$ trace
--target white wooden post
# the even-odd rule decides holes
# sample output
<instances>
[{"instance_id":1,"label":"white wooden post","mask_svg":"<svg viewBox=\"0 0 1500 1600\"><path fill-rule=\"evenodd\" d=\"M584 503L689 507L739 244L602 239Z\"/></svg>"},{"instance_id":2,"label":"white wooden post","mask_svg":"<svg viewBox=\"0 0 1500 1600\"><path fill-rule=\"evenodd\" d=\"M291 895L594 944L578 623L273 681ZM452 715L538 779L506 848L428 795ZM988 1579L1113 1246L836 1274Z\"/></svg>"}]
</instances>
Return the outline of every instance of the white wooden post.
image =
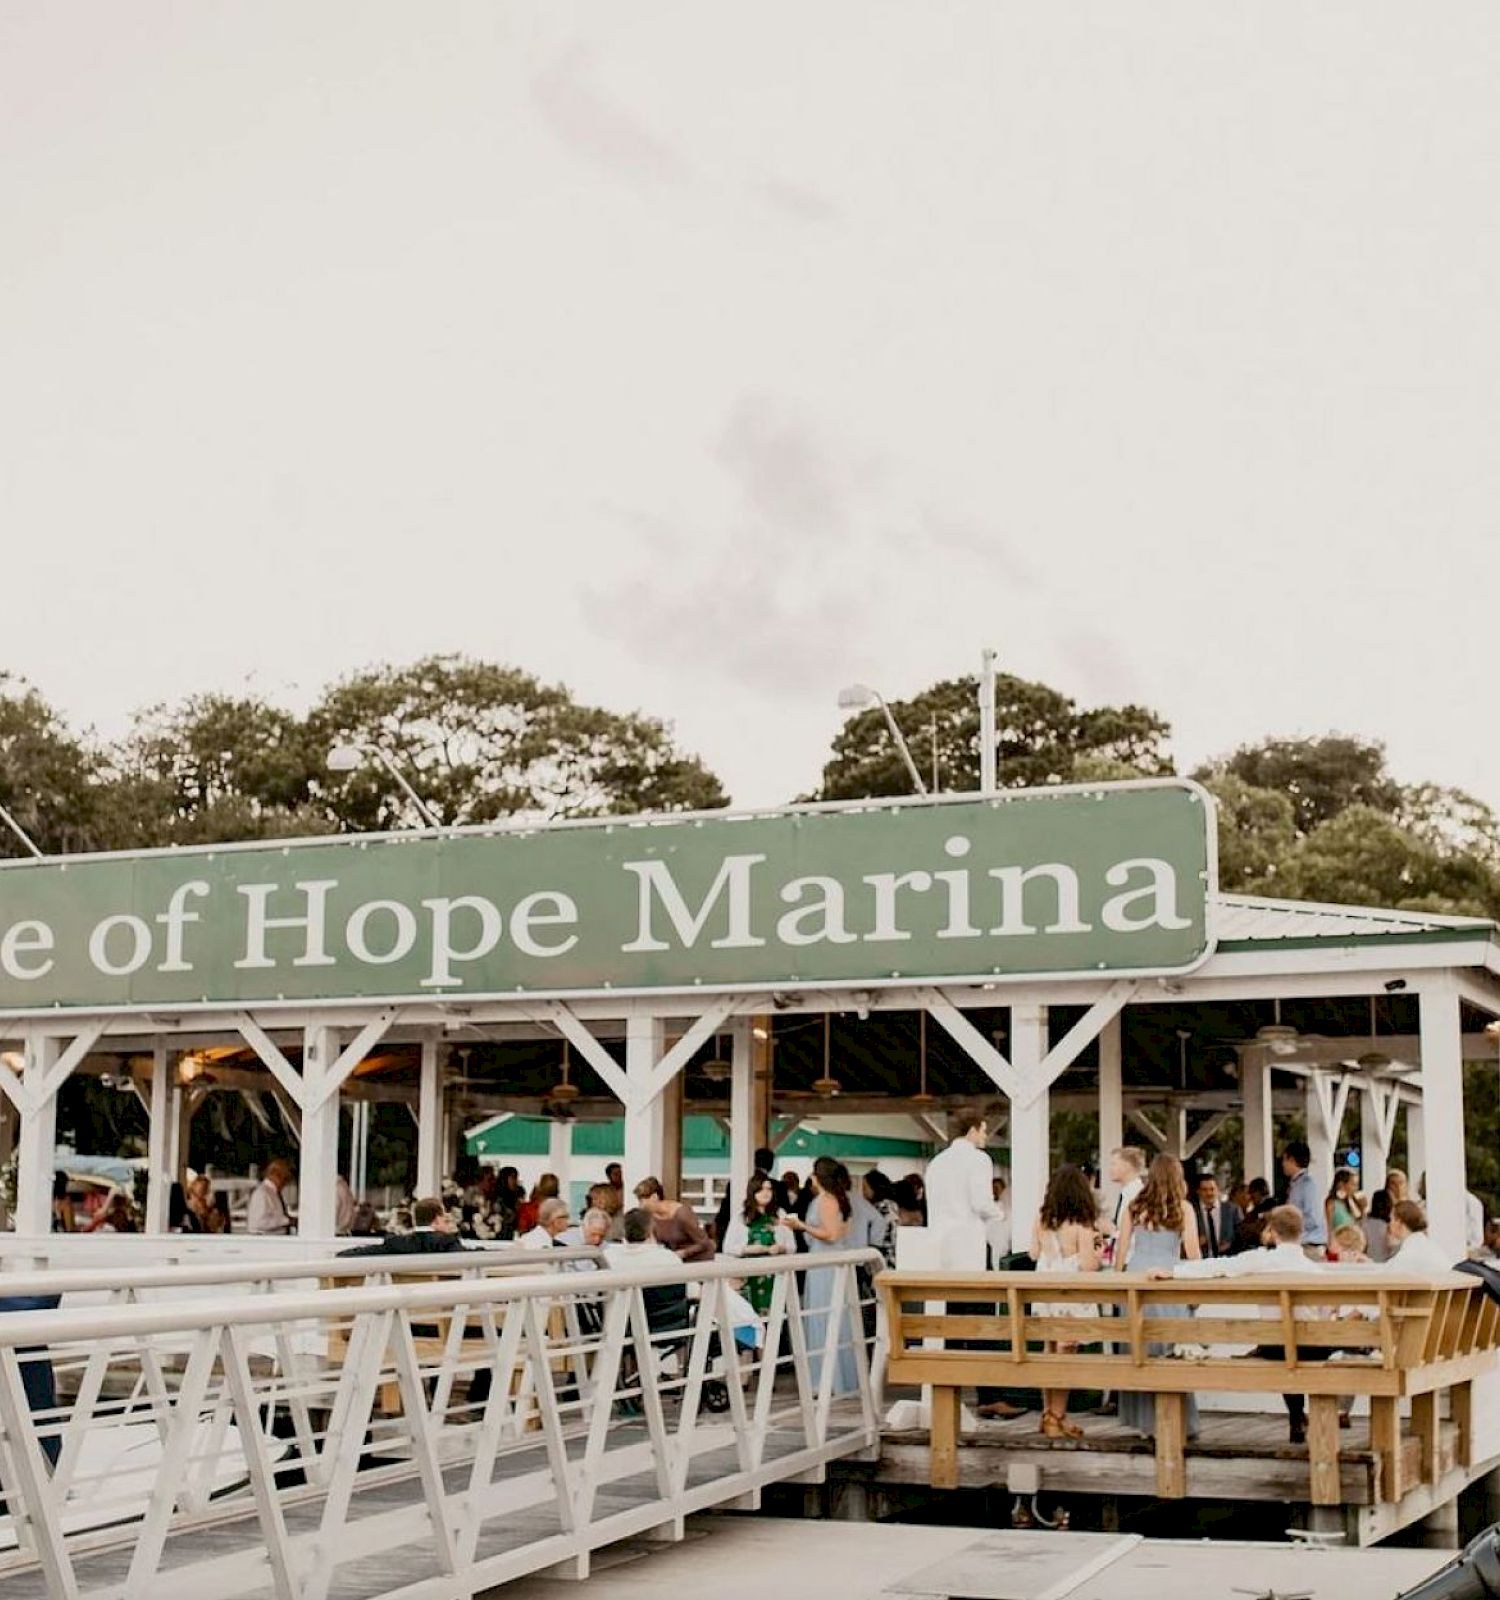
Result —
<instances>
[{"instance_id":1,"label":"white wooden post","mask_svg":"<svg viewBox=\"0 0 1500 1600\"><path fill-rule=\"evenodd\" d=\"M1045 1089L1027 1099L1027 1090L1039 1079L1042 1062L1047 1053L1047 1007L1027 1003L1011 1007L1011 1062L1021 1083L1021 1094L1012 1099L1010 1110L1010 1188L1013 1249L1026 1249L1031 1239L1032 1230L1050 1175L1050 1091Z\"/></svg>"},{"instance_id":2,"label":"white wooden post","mask_svg":"<svg viewBox=\"0 0 1500 1600\"><path fill-rule=\"evenodd\" d=\"M1119 1187L1110 1179L1110 1154L1125 1143L1124 1128L1122 1046L1122 1018L1118 1015L1107 1021L1100 1033L1098 1046L1100 1095L1099 1106L1099 1162L1101 1193L1108 1215L1112 1216Z\"/></svg>"},{"instance_id":3,"label":"white wooden post","mask_svg":"<svg viewBox=\"0 0 1500 1600\"><path fill-rule=\"evenodd\" d=\"M732 1212L742 1201L751 1176L756 1133L753 1110L754 1082L754 1055L750 1018L737 1018L731 1024L730 1161L729 1190Z\"/></svg>"},{"instance_id":4,"label":"white wooden post","mask_svg":"<svg viewBox=\"0 0 1500 1600\"><path fill-rule=\"evenodd\" d=\"M1407 1138L1407 1174L1410 1192L1413 1197L1419 1196L1421 1181L1427 1166L1427 1145L1425 1103L1425 1095L1423 1101L1407 1101L1405 1115Z\"/></svg>"},{"instance_id":5,"label":"white wooden post","mask_svg":"<svg viewBox=\"0 0 1500 1600\"><path fill-rule=\"evenodd\" d=\"M1383 1089L1374 1083L1366 1083L1361 1086L1360 1113L1360 1146L1361 1166L1358 1187L1365 1194L1372 1195L1385 1184L1388 1167L1388 1151L1384 1134L1383 1113L1385 1106L1383 1094L1394 1095L1397 1091L1392 1087Z\"/></svg>"},{"instance_id":6,"label":"white wooden post","mask_svg":"<svg viewBox=\"0 0 1500 1600\"><path fill-rule=\"evenodd\" d=\"M62 1052L58 1038L28 1034L24 1048L22 1080L29 1104L22 1111L18 1144L16 1232L24 1236L45 1236L51 1233L52 1199L56 1150L56 1091L44 1092L45 1079Z\"/></svg>"},{"instance_id":7,"label":"white wooden post","mask_svg":"<svg viewBox=\"0 0 1500 1600\"><path fill-rule=\"evenodd\" d=\"M1243 1097L1243 1177L1247 1181L1260 1176L1275 1189L1272 1111L1272 1084L1270 1067L1263 1049L1251 1048L1239 1052L1240 1075Z\"/></svg>"},{"instance_id":8,"label":"white wooden post","mask_svg":"<svg viewBox=\"0 0 1500 1600\"><path fill-rule=\"evenodd\" d=\"M1429 1232L1455 1262L1462 1258L1465 1248L1466 1163L1460 999L1455 985L1447 983L1421 989L1419 997L1425 1145L1426 1198ZM1415 1171L1410 1174L1414 1187L1419 1180Z\"/></svg>"},{"instance_id":9,"label":"white wooden post","mask_svg":"<svg viewBox=\"0 0 1500 1600\"><path fill-rule=\"evenodd\" d=\"M650 1080L653 1069L665 1052L665 1031L662 1019L632 1014L626 1024L626 1072L629 1097L625 1104L623 1165L627 1196L635 1184L650 1176L659 1176L664 1152L664 1107L661 1092L651 1093Z\"/></svg>"},{"instance_id":10,"label":"white wooden post","mask_svg":"<svg viewBox=\"0 0 1500 1600\"><path fill-rule=\"evenodd\" d=\"M572 1120L556 1119L549 1126L548 1169L559 1179L559 1195L570 1203L570 1179L574 1124Z\"/></svg>"},{"instance_id":11,"label":"white wooden post","mask_svg":"<svg viewBox=\"0 0 1500 1600\"><path fill-rule=\"evenodd\" d=\"M422 1038L420 1053L420 1064L416 1193L418 1197L435 1197L439 1195L443 1175L444 1153L444 1123L438 1039L434 1036Z\"/></svg>"},{"instance_id":12,"label":"white wooden post","mask_svg":"<svg viewBox=\"0 0 1500 1600\"><path fill-rule=\"evenodd\" d=\"M164 1234L169 1226L169 1196L172 1183L180 1177L169 1161L171 1141L171 1081L170 1056L165 1038L158 1036L153 1040L152 1073L149 1102L148 1155L148 1180L145 1221L145 1233Z\"/></svg>"},{"instance_id":13,"label":"white wooden post","mask_svg":"<svg viewBox=\"0 0 1500 1600\"><path fill-rule=\"evenodd\" d=\"M15 1149L18 1114L7 1095L0 1090L0 1169L8 1164ZM8 1228L12 1220L7 1202L0 1194L0 1229Z\"/></svg>"},{"instance_id":14,"label":"white wooden post","mask_svg":"<svg viewBox=\"0 0 1500 1600\"><path fill-rule=\"evenodd\" d=\"M331 1027L315 1026L305 1029L302 1080L303 1105L298 1184L298 1233L306 1238L334 1239L336 1231L336 1182L338 1163L340 1095L335 1091L321 1098L323 1087L339 1053L338 1036Z\"/></svg>"},{"instance_id":15,"label":"white wooden post","mask_svg":"<svg viewBox=\"0 0 1500 1600\"><path fill-rule=\"evenodd\" d=\"M1308 1075L1304 1084L1305 1119L1310 1157L1309 1167L1321 1196L1331 1189L1335 1154L1333 1142L1337 1131L1328 1129L1322 1101L1318 1093L1321 1072L1315 1067Z\"/></svg>"}]
</instances>

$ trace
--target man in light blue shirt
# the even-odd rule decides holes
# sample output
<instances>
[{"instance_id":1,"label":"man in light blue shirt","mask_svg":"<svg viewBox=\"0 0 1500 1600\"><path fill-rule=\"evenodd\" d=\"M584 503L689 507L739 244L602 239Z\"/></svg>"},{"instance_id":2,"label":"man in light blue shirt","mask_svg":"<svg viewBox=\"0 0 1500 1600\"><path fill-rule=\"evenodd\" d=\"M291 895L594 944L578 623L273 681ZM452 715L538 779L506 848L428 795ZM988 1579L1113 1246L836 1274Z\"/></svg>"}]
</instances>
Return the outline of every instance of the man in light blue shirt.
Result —
<instances>
[{"instance_id":1,"label":"man in light blue shirt","mask_svg":"<svg viewBox=\"0 0 1500 1600\"><path fill-rule=\"evenodd\" d=\"M1303 1218L1302 1243L1305 1253L1318 1260L1326 1256L1327 1230L1323 1198L1310 1171L1310 1150L1305 1142L1293 1141L1285 1147L1281 1160L1282 1170L1288 1181L1287 1204L1296 1208Z\"/></svg>"}]
</instances>

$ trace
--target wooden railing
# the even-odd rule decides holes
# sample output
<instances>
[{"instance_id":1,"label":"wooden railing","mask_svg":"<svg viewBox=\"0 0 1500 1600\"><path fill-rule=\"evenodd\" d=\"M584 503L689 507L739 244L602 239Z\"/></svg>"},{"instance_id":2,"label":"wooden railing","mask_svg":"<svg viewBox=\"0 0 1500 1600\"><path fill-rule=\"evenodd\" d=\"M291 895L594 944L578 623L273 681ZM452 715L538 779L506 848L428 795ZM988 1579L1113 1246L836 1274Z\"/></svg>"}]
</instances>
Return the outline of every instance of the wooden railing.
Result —
<instances>
[{"instance_id":1,"label":"wooden railing","mask_svg":"<svg viewBox=\"0 0 1500 1600\"><path fill-rule=\"evenodd\" d=\"M1412 1430L1420 1441L1420 1482L1438 1478L1440 1400L1446 1394L1460 1465L1473 1464L1471 1380L1494 1367L1500 1338L1500 1308L1474 1279L1457 1274L1440 1280L1403 1278L1357 1269L1330 1269L1326 1275L1294 1274L1233 1279L1159 1281L1135 1274L983 1274L888 1272L878 1279L889 1327L889 1383L932 1386L931 1483L956 1488L959 1395L965 1385L1154 1393L1157 1494L1170 1499L1186 1495L1185 1395L1209 1392L1307 1395L1310 1499L1313 1504L1339 1504L1339 1396L1369 1396L1371 1448L1378 1455L1380 1500L1396 1502L1404 1494L1399 1407L1410 1401Z\"/></svg>"}]
</instances>

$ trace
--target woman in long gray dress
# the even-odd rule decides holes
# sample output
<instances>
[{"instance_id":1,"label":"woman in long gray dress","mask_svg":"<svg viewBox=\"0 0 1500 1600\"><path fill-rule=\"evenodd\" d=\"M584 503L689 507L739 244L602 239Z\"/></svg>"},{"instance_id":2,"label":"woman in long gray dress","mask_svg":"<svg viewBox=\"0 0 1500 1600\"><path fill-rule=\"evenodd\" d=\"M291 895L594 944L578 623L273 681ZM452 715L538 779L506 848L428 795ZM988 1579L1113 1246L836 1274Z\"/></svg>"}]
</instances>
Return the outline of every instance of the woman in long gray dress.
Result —
<instances>
[{"instance_id":1,"label":"woman in long gray dress","mask_svg":"<svg viewBox=\"0 0 1500 1600\"><path fill-rule=\"evenodd\" d=\"M804 1325L811 1377L815 1387L821 1387L823 1358L831 1313L837 1321L836 1348L831 1391L835 1396L856 1392L859 1379L853 1342L854 1333L844 1299L844 1273L832 1268L816 1268L810 1260L803 1293ZM805 1219L787 1218L787 1225L805 1233L810 1257L848 1248L847 1235L852 1210L847 1172L831 1158L821 1157L815 1162L812 1178L814 1194Z\"/></svg>"},{"instance_id":2,"label":"woman in long gray dress","mask_svg":"<svg viewBox=\"0 0 1500 1600\"><path fill-rule=\"evenodd\" d=\"M1170 1270L1180 1259L1199 1260L1201 1250L1195 1215L1187 1203L1187 1190L1182 1165L1175 1157L1161 1153L1152 1162L1144 1186L1123 1217L1115 1268L1143 1273L1156 1269ZM1149 1437L1155 1432L1155 1396L1149 1393L1121 1392L1119 1399L1120 1423ZM1186 1434L1191 1439L1200 1431L1196 1398L1189 1394L1186 1409ZM1152 1307L1157 1315L1169 1317L1189 1315L1189 1307ZM1166 1355L1172 1346L1153 1340L1147 1344L1148 1355Z\"/></svg>"}]
</instances>

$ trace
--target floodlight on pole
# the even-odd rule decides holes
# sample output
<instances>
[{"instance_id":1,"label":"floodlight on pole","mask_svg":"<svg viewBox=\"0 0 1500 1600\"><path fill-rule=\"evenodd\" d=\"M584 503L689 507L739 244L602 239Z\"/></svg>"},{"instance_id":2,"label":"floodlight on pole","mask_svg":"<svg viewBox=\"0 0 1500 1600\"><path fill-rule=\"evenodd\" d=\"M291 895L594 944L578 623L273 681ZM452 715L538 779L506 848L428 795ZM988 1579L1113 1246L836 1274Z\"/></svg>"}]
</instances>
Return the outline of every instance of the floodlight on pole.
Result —
<instances>
[{"instance_id":1,"label":"floodlight on pole","mask_svg":"<svg viewBox=\"0 0 1500 1600\"><path fill-rule=\"evenodd\" d=\"M377 761L413 804L429 828L440 829L445 826L385 752L375 745L346 742L332 746L325 759L329 772L348 773L356 770L369 759Z\"/></svg>"},{"instance_id":2,"label":"floodlight on pole","mask_svg":"<svg viewBox=\"0 0 1500 1600\"><path fill-rule=\"evenodd\" d=\"M840 690L838 696L839 709L850 710L866 709L873 704L878 705L883 713L890 733L917 792L925 796L928 791L906 741L884 697L871 686L855 683Z\"/></svg>"}]
</instances>

